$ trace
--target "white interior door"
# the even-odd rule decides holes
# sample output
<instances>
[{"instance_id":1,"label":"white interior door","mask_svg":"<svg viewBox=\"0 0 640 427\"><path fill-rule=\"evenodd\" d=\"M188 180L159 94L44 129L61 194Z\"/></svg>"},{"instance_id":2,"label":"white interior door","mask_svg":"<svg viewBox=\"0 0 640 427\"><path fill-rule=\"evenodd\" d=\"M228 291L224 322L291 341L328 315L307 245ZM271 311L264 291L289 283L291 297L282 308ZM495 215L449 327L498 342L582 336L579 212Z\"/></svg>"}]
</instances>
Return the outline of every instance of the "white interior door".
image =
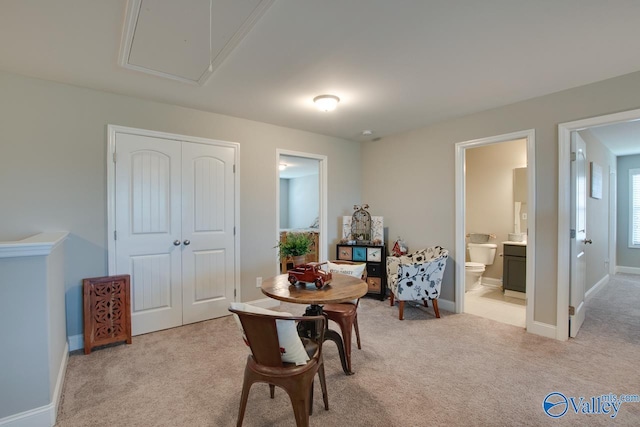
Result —
<instances>
[{"instance_id":1,"label":"white interior door","mask_svg":"<svg viewBox=\"0 0 640 427\"><path fill-rule=\"evenodd\" d=\"M587 164L586 155L586 144L577 132L571 132L571 149L572 153L571 172L571 227L572 233L571 244L570 295L570 308L569 325L570 337L576 337L580 327L585 320L585 307L584 303L586 284L586 259L585 252L586 230L586 208L587 186L586 168Z\"/></svg>"},{"instance_id":2,"label":"white interior door","mask_svg":"<svg viewBox=\"0 0 640 427\"><path fill-rule=\"evenodd\" d=\"M131 274L132 335L137 335L227 315L229 303L234 300L235 280L235 180L234 163L237 149L230 146L181 141L161 137L124 133L116 133L114 151L115 167L114 201L115 231L114 236L115 270L110 274Z\"/></svg>"},{"instance_id":3,"label":"white interior door","mask_svg":"<svg viewBox=\"0 0 640 427\"><path fill-rule=\"evenodd\" d=\"M115 168L116 238L116 274L131 274L131 285L132 334L136 335L182 325L181 244L181 142L122 133L117 135L116 142L117 163Z\"/></svg>"},{"instance_id":4,"label":"white interior door","mask_svg":"<svg viewBox=\"0 0 640 427\"><path fill-rule=\"evenodd\" d=\"M229 303L234 300L234 174L233 168L235 154L233 148L194 143L184 143L182 150L182 221L183 323L190 323L222 316L228 314Z\"/></svg>"}]
</instances>

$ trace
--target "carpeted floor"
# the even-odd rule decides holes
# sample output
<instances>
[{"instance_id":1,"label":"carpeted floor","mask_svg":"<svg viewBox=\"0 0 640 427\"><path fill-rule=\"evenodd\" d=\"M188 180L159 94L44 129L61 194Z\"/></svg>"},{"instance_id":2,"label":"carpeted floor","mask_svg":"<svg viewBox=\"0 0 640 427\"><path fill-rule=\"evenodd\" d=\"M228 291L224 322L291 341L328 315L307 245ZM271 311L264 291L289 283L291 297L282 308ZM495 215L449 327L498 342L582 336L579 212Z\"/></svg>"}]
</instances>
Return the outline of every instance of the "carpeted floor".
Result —
<instances>
[{"instance_id":1,"label":"carpeted floor","mask_svg":"<svg viewBox=\"0 0 640 427\"><path fill-rule=\"evenodd\" d=\"M622 404L614 420L605 414L575 414L571 408L562 418L552 419L543 412L542 403L547 394L557 391L569 397L589 399L604 394L640 394L640 276L620 274L588 301L587 318L577 338L562 342L525 333L523 329L467 314L453 314L441 310L441 318L436 320L431 309L411 306L405 309L405 321L397 320L397 308L373 299L361 299L359 315L363 349L353 348L354 376L342 374L335 344L327 342L324 350L330 409L325 412L317 380L311 426L499 426L640 425L640 402ZM133 345L120 345L98 350L89 355L73 354L69 360L57 426L235 426L247 351L231 316L133 338ZM270 399L267 385L258 384L251 389L244 426L295 426L291 406L284 390L276 389L276 399ZM282 309L301 314L303 307L285 303Z\"/></svg>"}]
</instances>

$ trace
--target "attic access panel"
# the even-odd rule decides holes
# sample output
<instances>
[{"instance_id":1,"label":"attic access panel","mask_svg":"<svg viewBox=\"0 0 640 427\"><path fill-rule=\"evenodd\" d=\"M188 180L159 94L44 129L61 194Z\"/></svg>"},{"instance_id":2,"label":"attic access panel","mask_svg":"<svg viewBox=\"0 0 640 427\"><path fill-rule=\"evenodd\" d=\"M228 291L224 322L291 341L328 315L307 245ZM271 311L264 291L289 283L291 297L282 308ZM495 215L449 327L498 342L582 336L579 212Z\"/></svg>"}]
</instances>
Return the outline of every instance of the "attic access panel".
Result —
<instances>
[{"instance_id":1,"label":"attic access panel","mask_svg":"<svg viewBox=\"0 0 640 427\"><path fill-rule=\"evenodd\" d=\"M248 32L275 0L210 0L190 0L186 1L164 0L129 0L120 59L120 65L127 68L188 83L202 85ZM211 19L211 56L209 48L210 20ZM209 71L210 55L213 71Z\"/></svg>"}]
</instances>

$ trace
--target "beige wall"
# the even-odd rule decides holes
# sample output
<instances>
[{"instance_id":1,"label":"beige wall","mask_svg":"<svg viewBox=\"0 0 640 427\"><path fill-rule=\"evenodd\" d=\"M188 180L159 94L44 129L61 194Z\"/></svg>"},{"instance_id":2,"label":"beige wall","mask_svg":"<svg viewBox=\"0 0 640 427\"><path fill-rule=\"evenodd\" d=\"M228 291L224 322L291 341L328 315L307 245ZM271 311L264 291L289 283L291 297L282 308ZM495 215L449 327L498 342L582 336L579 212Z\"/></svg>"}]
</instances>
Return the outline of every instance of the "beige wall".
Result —
<instances>
[{"instance_id":1,"label":"beige wall","mask_svg":"<svg viewBox=\"0 0 640 427\"><path fill-rule=\"evenodd\" d=\"M493 264L486 267L483 277L501 280L503 269L503 259L500 255L503 251L502 242L508 240L508 233L514 232L514 212L513 181L515 168L526 167L527 163L526 139L511 141L472 148L465 150L466 199L465 222L466 233L474 232L496 235L490 242L498 245L496 257ZM526 225L520 230L526 233Z\"/></svg>"},{"instance_id":2,"label":"beige wall","mask_svg":"<svg viewBox=\"0 0 640 427\"><path fill-rule=\"evenodd\" d=\"M69 230L71 235L65 247L68 326L69 336L82 333L80 279L106 274L106 125L113 124L239 142L241 147L241 219L242 299L246 301L263 297L255 287L255 276L270 276L274 271L276 229L275 206L276 166L275 149L280 148L328 155L329 174L328 253L334 253L342 215L351 215L354 202L366 201L376 215L384 216L391 241L401 235L413 249L436 244L449 248L454 259L455 215L455 143L533 128L536 132L536 283L534 320L555 326L557 283L557 186L558 156L557 127L558 123L640 108L640 72L627 75L463 117L363 144L361 153L358 143L261 123L4 73L0 73L0 198L2 205L0 240L14 240L45 230ZM454 301L454 264L449 262L442 291L442 298Z\"/></svg>"},{"instance_id":3,"label":"beige wall","mask_svg":"<svg viewBox=\"0 0 640 427\"><path fill-rule=\"evenodd\" d=\"M363 144L362 180L363 184L362 199L374 207L377 214L385 217L385 226L389 226L389 236L403 235L411 249L438 243L451 250L451 256L455 257L455 143L535 128L536 156L536 265L535 270L534 321L556 325L558 214L558 152L557 127L559 123L639 108L640 104L640 76L639 72L478 113ZM443 283L442 298L454 300L454 276L448 272ZM447 269L454 269L451 262Z\"/></svg>"},{"instance_id":4,"label":"beige wall","mask_svg":"<svg viewBox=\"0 0 640 427\"><path fill-rule=\"evenodd\" d=\"M609 226L610 216L609 212L610 200L610 171L616 171L616 159L612 152L607 148L588 129L578 132L586 144L586 156L588 163L594 162L602 167L602 199L591 198L591 182L590 165L587 166L587 185L586 238L592 240L593 244L585 246L586 264L586 287L587 291L608 275L609 263Z\"/></svg>"},{"instance_id":5,"label":"beige wall","mask_svg":"<svg viewBox=\"0 0 640 427\"><path fill-rule=\"evenodd\" d=\"M67 230L71 233L65 245L67 323L69 336L82 334L81 278L107 275L106 178L107 125L111 124L236 142L240 144L241 292L243 301L264 298L255 285L257 276L270 277L277 271L276 251L273 247L277 241L276 200L276 148L326 155L328 159L328 254L334 253L342 216L351 214L353 204L360 202L360 143L281 127L113 94L4 73L0 73L0 200L2 204L0 227L0 241L20 239L42 231Z\"/></svg>"}]
</instances>

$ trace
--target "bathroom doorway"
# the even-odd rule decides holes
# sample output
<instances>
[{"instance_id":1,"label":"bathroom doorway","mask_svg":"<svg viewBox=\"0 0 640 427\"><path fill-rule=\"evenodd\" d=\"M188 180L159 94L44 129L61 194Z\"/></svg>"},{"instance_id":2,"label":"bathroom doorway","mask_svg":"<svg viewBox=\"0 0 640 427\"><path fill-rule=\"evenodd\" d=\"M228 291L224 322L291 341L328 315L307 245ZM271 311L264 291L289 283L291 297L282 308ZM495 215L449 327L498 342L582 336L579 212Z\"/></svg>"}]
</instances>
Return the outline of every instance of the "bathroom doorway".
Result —
<instances>
[{"instance_id":1,"label":"bathroom doorway","mask_svg":"<svg viewBox=\"0 0 640 427\"><path fill-rule=\"evenodd\" d=\"M530 329L533 324L533 308L535 224L535 185L534 130L520 132L464 142L456 143L456 312L463 312ZM474 251L474 261L469 258L470 242ZM476 264L466 264L472 261Z\"/></svg>"}]
</instances>

